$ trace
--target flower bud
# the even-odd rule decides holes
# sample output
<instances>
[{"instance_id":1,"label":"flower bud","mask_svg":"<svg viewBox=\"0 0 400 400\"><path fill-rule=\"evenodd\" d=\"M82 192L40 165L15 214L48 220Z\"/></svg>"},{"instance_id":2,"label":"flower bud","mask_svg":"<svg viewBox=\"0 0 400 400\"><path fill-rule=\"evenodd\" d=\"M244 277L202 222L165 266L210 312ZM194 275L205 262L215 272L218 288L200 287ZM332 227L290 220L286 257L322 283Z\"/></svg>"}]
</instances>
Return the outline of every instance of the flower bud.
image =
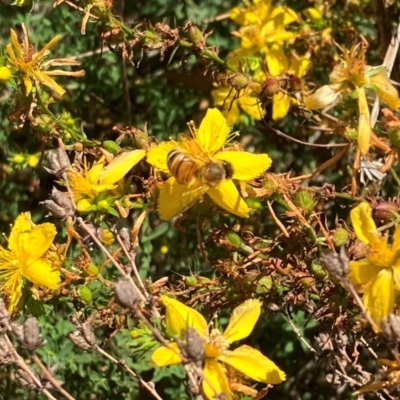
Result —
<instances>
[{"instance_id":1,"label":"flower bud","mask_svg":"<svg viewBox=\"0 0 400 400\"><path fill-rule=\"evenodd\" d=\"M317 278L319 279L323 279L326 275L326 273L322 266L320 262L316 260L313 260L311 264L310 269L311 273Z\"/></svg>"},{"instance_id":2,"label":"flower bud","mask_svg":"<svg viewBox=\"0 0 400 400\"><path fill-rule=\"evenodd\" d=\"M93 276L97 276L99 272L99 268L95 265L94 264L90 264L87 268L86 271L89 275Z\"/></svg>"},{"instance_id":3,"label":"flower bud","mask_svg":"<svg viewBox=\"0 0 400 400\"><path fill-rule=\"evenodd\" d=\"M333 232L333 240L336 247L339 247L344 246L347 242L349 237L349 233L348 232L345 228L339 227L340 228L336 228Z\"/></svg>"},{"instance_id":4,"label":"flower bud","mask_svg":"<svg viewBox=\"0 0 400 400\"><path fill-rule=\"evenodd\" d=\"M91 290L86 286L81 286L78 291L79 293L79 298L85 303L89 305L92 304L93 299Z\"/></svg>"},{"instance_id":5,"label":"flower bud","mask_svg":"<svg viewBox=\"0 0 400 400\"><path fill-rule=\"evenodd\" d=\"M224 238L229 244L236 248L240 247L242 245L242 241L239 235L233 231L227 231L229 232L225 233Z\"/></svg>"},{"instance_id":6,"label":"flower bud","mask_svg":"<svg viewBox=\"0 0 400 400\"><path fill-rule=\"evenodd\" d=\"M237 74L236 74L229 80L232 87L233 86L234 88L241 89L246 88L249 82L249 79L245 74L239 73Z\"/></svg>"},{"instance_id":7,"label":"flower bud","mask_svg":"<svg viewBox=\"0 0 400 400\"><path fill-rule=\"evenodd\" d=\"M305 213L307 213L313 210L314 206L314 202L312 196L308 191L304 190L300 190L295 193L294 201L295 205L299 208Z\"/></svg>"},{"instance_id":8,"label":"flower bud","mask_svg":"<svg viewBox=\"0 0 400 400\"><path fill-rule=\"evenodd\" d=\"M269 276L265 276L260 279L259 279L257 283L257 287L256 292L259 294L266 293L270 292L273 286L273 281L271 277Z\"/></svg>"},{"instance_id":9,"label":"flower bud","mask_svg":"<svg viewBox=\"0 0 400 400\"><path fill-rule=\"evenodd\" d=\"M102 142L102 147L110 153L114 155L117 155L120 151L121 148L120 147L117 143L111 140L106 140Z\"/></svg>"},{"instance_id":10,"label":"flower bud","mask_svg":"<svg viewBox=\"0 0 400 400\"><path fill-rule=\"evenodd\" d=\"M400 129L391 129L390 131L389 129L388 136L390 141L396 148L400 148Z\"/></svg>"},{"instance_id":11,"label":"flower bud","mask_svg":"<svg viewBox=\"0 0 400 400\"><path fill-rule=\"evenodd\" d=\"M196 45L204 41L205 39L203 34L201 30L195 25L191 25L189 28L188 33L188 37L190 42Z\"/></svg>"},{"instance_id":12,"label":"flower bud","mask_svg":"<svg viewBox=\"0 0 400 400\"><path fill-rule=\"evenodd\" d=\"M266 195L270 195L278 191L279 187L279 184L277 180L270 174L266 174L265 177L262 182L262 188L266 191Z\"/></svg>"},{"instance_id":13,"label":"flower bud","mask_svg":"<svg viewBox=\"0 0 400 400\"><path fill-rule=\"evenodd\" d=\"M396 213L400 212L399 211L399 205L393 202L380 202L373 207L372 213L373 219L380 221L390 221L396 218Z\"/></svg>"},{"instance_id":14,"label":"flower bud","mask_svg":"<svg viewBox=\"0 0 400 400\"><path fill-rule=\"evenodd\" d=\"M0 83L5 83L9 81L12 75L11 71L8 67L4 66L3 66L1 67L0 68Z\"/></svg>"},{"instance_id":15,"label":"flower bud","mask_svg":"<svg viewBox=\"0 0 400 400\"><path fill-rule=\"evenodd\" d=\"M29 155L27 159L27 161L28 165L32 168L36 168L39 163L40 157L39 155L35 154L33 155Z\"/></svg>"},{"instance_id":16,"label":"flower bud","mask_svg":"<svg viewBox=\"0 0 400 400\"><path fill-rule=\"evenodd\" d=\"M267 78L262 84L262 93L268 96L269 97L271 97L281 89L279 82L274 78Z\"/></svg>"}]
</instances>

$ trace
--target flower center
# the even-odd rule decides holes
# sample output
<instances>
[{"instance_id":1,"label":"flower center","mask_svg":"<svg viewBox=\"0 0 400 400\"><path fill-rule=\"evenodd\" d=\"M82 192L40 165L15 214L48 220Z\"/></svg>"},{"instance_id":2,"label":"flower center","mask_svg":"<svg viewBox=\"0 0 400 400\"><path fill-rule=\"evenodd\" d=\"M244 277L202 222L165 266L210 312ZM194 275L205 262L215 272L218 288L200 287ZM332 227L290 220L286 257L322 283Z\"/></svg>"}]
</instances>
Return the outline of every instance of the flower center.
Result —
<instances>
[{"instance_id":1,"label":"flower center","mask_svg":"<svg viewBox=\"0 0 400 400\"><path fill-rule=\"evenodd\" d=\"M206 356L210 358L216 358L221 355L229 348L229 344L227 341L218 329L212 329L209 334L205 339L205 344Z\"/></svg>"}]
</instances>

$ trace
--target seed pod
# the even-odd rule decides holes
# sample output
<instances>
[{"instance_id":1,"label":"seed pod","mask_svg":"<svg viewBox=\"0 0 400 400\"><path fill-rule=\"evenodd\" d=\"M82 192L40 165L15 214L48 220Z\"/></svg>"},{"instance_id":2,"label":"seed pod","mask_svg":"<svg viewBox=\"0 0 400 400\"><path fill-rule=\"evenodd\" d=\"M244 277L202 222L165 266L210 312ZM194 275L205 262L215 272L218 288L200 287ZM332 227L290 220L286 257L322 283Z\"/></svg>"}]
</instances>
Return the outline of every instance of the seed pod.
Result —
<instances>
[{"instance_id":1,"label":"seed pod","mask_svg":"<svg viewBox=\"0 0 400 400\"><path fill-rule=\"evenodd\" d=\"M340 280L346 279L349 271L349 259L343 247L342 247L339 254L330 252L323 254L320 258L321 263L333 278Z\"/></svg>"},{"instance_id":2,"label":"seed pod","mask_svg":"<svg viewBox=\"0 0 400 400\"><path fill-rule=\"evenodd\" d=\"M336 228L333 233L333 240L336 247L339 247L344 246L347 242L349 237L349 233L345 228L339 227L340 228Z\"/></svg>"},{"instance_id":3,"label":"seed pod","mask_svg":"<svg viewBox=\"0 0 400 400\"><path fill-rule=\"evenodd\" d=\"M274 78L267 78L262 84L262 93L267 96L270 97L271 97L276 93L281 90L281 88L279 82Z\"/></svg>"},{"instance_id":4,"label":"seed pod","mask_svg":"<svg viewBox=\"0 0 400 400\"><path fill-rule=\"evenodd\" d=\"M382 332L383 336L391 342L396 343L400 342L400 317L397 315L393 314L389 314L389 316L384 320L382 320L381 325Z\"/></svg>"},{"instance_id":5,"label":"seed pod","mask_svg":"<svg viewBox=\"0 0 400 400\"><path fill-rule=\"evenodd\" d=\"M75 345L83 350L90 350L94 347L95 343L95 337L91 329L90 325L86 323L82 323L77 330L67 335L68 339Z\"/></svg>"},{"instance_id":6,"label":"seed pod","mask_svg":"<svg viewBox=\"0 0 400 400\"><path fill-rule=\"evenodd\" d=\"M132 308L139 299L137 295L131 282L127 279L120 279L115 285L115 298L118 303L124 307L128 308Z\"/></svg>"},{"instance_id":7,"label":"seed pod","mask_svg":"<svg viewBox=\"0 0 400 400\"><path fill-rule=\"evenodd\" d=\"M71 165L68 156L64 150L58 148L57 150L53 150L49 152L47 157L50 167L50 168L43 167L49 173L61 177L66 171L70 169Z\"/></svg>"},{"instance_id":8,"label":"seed pod","mask_svg":"<svg viewBox=\"0 0 400 400\"><path fill-rule=\"evenodd\" d=\"M373 219L381 221L390 221L396 218L396 213L400 212L399 211L399 205L393 202L380 202L373 207L372 213Z\"/></svg>"},{"instance_id":9,"label":"seed pod","mask_svg":"<svg viewBox=\"0 0 400 400\"><path fill-rule=\"evenodd\" d=\"M36 318L30 316L25 322L23 326L23 340L22 345L29 351L33 351L44 344L46 342L41 339L40 330L38 322Z\"/></svg>"},{"instance_id":10,"label":"seed pod","mask_svg":"<svg viewBox=\"0 0 400 400\"><path fill-rule=\"evenodd\" d=\"M289 86L291 91L293 92L297 92L302 91L303 87L301 78L298 77L298 76L291 74L289 78Z\"/></svg>"},{"instance_id":11,"label":"seed pod","mask_svg":"<svg viewBox=\"0 0 400 400\"><path fill-rule=\"evenodd\" d=\"M265 276L260 279L259 279L257 283L257 287L256 292L259 294L266 293L270 292L273 286L273 281L271 277L269 276Z\"/></svg>"}]
</instances>

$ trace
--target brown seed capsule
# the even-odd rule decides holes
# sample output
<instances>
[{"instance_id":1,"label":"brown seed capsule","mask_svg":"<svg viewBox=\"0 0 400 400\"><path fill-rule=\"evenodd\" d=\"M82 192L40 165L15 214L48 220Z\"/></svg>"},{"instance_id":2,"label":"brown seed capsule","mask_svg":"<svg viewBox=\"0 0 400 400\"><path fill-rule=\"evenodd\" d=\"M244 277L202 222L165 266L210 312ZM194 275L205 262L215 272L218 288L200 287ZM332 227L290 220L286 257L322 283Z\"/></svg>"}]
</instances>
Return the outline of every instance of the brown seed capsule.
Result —
<instances>
[{"instance_id":1,"label":"brown seed capsule","mask_svg":"<svg viewBox=\"0 0 400 400\"><path fill-rule=\"evenodd\" d=\"M393 343L397 343L400 342L400 317L394 314L389 314L389 315L386 319L381 321L381 327L383 336L388 340Z\"/></svg>"},{"instance_id":2,"label":"brown seed capsule","mask_svg":"<svg viewBox=\"0 0 400 400\"><path fill-rule=\"evenodd\" d=\"M42 346L45 342L41 338L39 325L37 319L33 317L29 317L25 322L23 326L23 340L22 344L27 350L32 351L36 350L38 347Z\"/></svg>"},{"instance_id":3,"label":"brown seed capsule","mask_svg":"<svg viewBox=\"0 0 400 400\"><path fill-rule=\"evenodd\" d=\"M390 221L396 218L396 213L400 212L399 211L399 205L393 202L380 202L373 207L372 215L375 220L384 221Z\"/></svg>"},{"instance_id":4,"label":"brown seed capsule","mask_svg":"<svg viewBox=\"0 0 400 400\"><path fill-rule=\"evenodd\" d=\"M118 303L124 307L128 308L132 308L139 299L136 293L132 284L129 280L125 279L120 279L115 285L115 298Z\"/></svg>"},{"instance_id":5,"label":"brown seed capsule","mask_svg":"<svg viewBox=\"0 0 400 400\"><path fill-rule=\"evenodd\" d=\"M291 74L289 78L289 86L291 91L293 92L297 92L301 91L303 87L301 78L298 77L298 76Z\"/></svg>"},{"instance_id":6,"label":"brown seed capsule","mask_svg":"<svg viewBox=\"0 0 400 400\"><path fill-rule=\"evenodd\" d=\"M322 264L333 278L340 280L346 279L349 271L349 259L343 247L342 247L339 254L330 252L324 254L319 258Z\"/></svg>"},{"instance_id":7,"label":"brown seed capsule","mask_svg":"<svg viewBox=\"0 0 400 400\"><path fill-rule=\"evenodd\" d=\"M267 78L262 84L262 91L266 96L271 97L281 89L281 88L278 81L274 78Z\"/></svg>"}]
</instances>

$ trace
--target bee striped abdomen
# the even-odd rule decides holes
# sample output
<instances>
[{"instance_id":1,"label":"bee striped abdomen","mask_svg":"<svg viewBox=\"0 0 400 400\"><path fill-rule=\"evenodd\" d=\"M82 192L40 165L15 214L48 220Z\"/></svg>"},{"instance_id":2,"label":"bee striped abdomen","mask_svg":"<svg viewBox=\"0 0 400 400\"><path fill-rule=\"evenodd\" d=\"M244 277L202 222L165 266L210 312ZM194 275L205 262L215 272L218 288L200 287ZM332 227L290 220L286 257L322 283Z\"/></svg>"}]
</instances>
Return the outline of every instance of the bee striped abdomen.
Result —
<instances>
[{"instance_id":1,"label":"bee striped abdomen","mask_svg":"<svg viewBox=\"0 0 400 400\"><path fill-rule=\"evenodd\" d=\"M174 176L178 183L182 184L186 184L190 182L195 177L198 170L198 166L195 160L194 161L191 157L177 149L173 149L168 153L167 160L167 165L171 174Z\"/></svg>"}]
</instances>

